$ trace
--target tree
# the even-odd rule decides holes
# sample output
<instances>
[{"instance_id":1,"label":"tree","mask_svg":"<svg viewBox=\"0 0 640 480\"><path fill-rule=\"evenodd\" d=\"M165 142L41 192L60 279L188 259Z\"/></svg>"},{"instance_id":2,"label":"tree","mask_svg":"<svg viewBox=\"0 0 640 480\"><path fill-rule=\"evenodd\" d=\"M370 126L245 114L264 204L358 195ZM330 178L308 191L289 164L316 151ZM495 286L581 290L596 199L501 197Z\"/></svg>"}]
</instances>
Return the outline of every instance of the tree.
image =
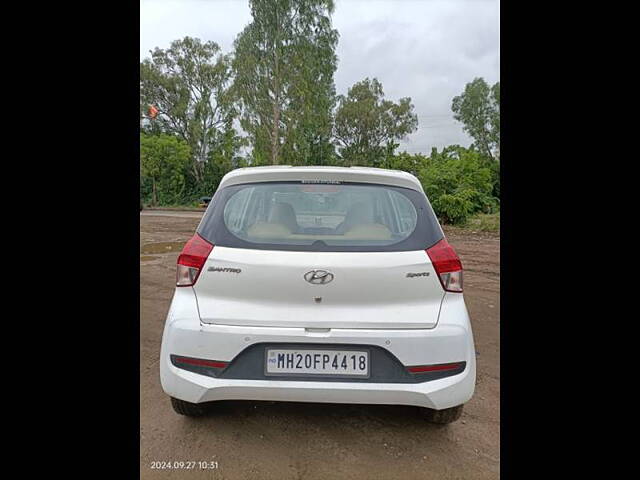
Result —
<instances>
[{"instance_id":1,"label":"tree","mask_svg":"<svg viewBox=\"0 0 640 480\"><path fill-rule=\"evenodd\" d=\"M339 33L331 27L330 15L334 8L334 0L250 0L253 19L235 40L235 56L233 64L235 74L234 91L241 108L241 125L252 143L254 164L278 164L283 160L293 164L309 164L326 161L332 154L331 137L332 124L331 113L335 103L335 91L333 75L337 66L336 46Z\"/></svg>"},{"instance_id":2,"label":"tree","mask_svg":"<svg viewBox=\"0 0 640 480\"><path fill-rule=\"evenodd\" d=\"M398 144L394 142L403 138L417 129L418 123L417 115L413 112L414 107L409 97L401 98L397 104L385 99L382 85L376 78L372 80L366 79L353 85L348 91L347 96L339 96L335 119L334 136L339 147L342 163L349 165L369 165L378 166L382 163L385 156L392 155Z\"/></svg>"},{"instance_id":3,"label":"tree","mask_svg":"<svg viewBox=\"0 0 640 480\"><path fill-rule=\"evenodd\" d=\"M157 48L151 52L151 59L145 59L140 65L140 75L141 109L153 105L160 111L152 125L156 130L177 135L188 143L192 153L191 173L197 183L202 181L206 163L211 150L215 149L220 140L232 126L234 113L228 89L231 79L231 61L229 57L221 54L219 46L214 42L203 42L195 38L186 37L172 42L169 48L165 50Z\"/></svg>"},{"instance_id":4,"label":"tree","mask_svg":"<svg viewBox=\"0 0 640 480\"><path fill-rule=\"evenodd\" d=\"M140 149L141 171L142 177L150 179L151 185L152 204L178 204L183 202L186 183L185 179L191 156L190 148L187 142L175 136L166 134L150 135L142 133L141 138Z\"/></svg>"},{"instance_id":5,"label":"tree","mask_svg":"<svg viewBox=\"0 0 640 480\"><path fill-rule=\"evenodd\" d=\"M218 143L217 148L210 151L210 155L203 174L203 181L196 183L190 184L188 188L189 197L194 199L204 196L212 196L216 190L222 177L231 170L248 165L244 164L244 159L238 154L241 148L245 145L245 141L232 129L228 129Z\"/></svg>"},{"instance_id":6,"label":"tree","mask_svg":"<svg viewBox=\"0 0 640 480\"><path fill-rule=\"evenodd\" d=\"M499 159L500 137L500 86L499 82L490 87L483 78L476 78L471 82L467 84L463 93L453 98L452 107L455 119L463 123L463 128L474 140L473 147L492 159Z\"/></svg>"}]
</instances>

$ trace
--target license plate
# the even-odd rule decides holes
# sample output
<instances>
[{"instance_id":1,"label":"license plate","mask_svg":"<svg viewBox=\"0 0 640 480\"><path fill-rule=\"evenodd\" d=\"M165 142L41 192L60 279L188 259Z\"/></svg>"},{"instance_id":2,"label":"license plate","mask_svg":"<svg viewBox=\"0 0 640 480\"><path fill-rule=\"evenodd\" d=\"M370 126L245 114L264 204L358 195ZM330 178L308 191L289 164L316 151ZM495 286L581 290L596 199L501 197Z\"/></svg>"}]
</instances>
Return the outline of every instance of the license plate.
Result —
<instances>
[{"instance_id":1,"label":"license plate","mask_svg":"<svg viewBox=\"0 0 640 480\"><path fill-rule=\"evenodd\" d=\"M265 374L274 376L293 375L325 375L369 378L369 351L341 350L319 350L267 349Z\"/></svg>"}]
</instances>

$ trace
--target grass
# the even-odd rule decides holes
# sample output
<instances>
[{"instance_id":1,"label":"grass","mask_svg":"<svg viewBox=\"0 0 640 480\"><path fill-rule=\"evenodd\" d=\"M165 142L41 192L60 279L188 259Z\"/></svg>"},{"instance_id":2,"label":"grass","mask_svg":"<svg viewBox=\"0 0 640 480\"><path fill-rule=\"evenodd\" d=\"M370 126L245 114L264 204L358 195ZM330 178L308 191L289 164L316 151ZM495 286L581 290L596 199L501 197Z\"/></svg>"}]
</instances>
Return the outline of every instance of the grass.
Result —
<instances>
[{"instance_id":1,"label":"grass","mask_svg":"<svg viewBox=\"0 0 640 480\"><path fill-rule=\"evenodd\" d=\"M500 212L492 214L479 214L473 217L469 220L465 226L466 229L469 229L482 232L486 232L499 233L500 229Z\"/></svg>"},{"instance_id":2,"label":"grass","mask_svg":"<svg viewBox=\"0 0 640 480\"><path fill-rule=\"evenodd\" d=\"M444 226L445 229L455 232L466 233L484 233L499 234L500 230L500 212L492 214L477 214L472 217L463 225L452 226L448 225Z\"/></svg>"}]
</instances>

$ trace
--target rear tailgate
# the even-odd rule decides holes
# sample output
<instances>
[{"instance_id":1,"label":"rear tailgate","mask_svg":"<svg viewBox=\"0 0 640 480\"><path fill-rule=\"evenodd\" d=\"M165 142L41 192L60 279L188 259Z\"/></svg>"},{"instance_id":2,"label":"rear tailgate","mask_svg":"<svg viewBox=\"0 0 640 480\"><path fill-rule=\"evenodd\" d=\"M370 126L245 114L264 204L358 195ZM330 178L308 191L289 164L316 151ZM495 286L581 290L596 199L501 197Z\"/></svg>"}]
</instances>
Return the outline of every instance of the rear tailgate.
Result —
<instances>
[{"instance_id":1,"label":"rear tailgate","mask_svg":"<svg viewBox=\"0 0 640 480\"><path fill-rule=\"evenodd\" d=\"M254 250L215 246L211 253L194 288L202 322L214 324L279 327L336 328L374 328L387 329L432 328L436 325L444 292L425 250L401 252L309 252ZM327 284L314 284L305 280L305 274L314 270L328 271L333 277Z\"/></svg>"}]
</instances>

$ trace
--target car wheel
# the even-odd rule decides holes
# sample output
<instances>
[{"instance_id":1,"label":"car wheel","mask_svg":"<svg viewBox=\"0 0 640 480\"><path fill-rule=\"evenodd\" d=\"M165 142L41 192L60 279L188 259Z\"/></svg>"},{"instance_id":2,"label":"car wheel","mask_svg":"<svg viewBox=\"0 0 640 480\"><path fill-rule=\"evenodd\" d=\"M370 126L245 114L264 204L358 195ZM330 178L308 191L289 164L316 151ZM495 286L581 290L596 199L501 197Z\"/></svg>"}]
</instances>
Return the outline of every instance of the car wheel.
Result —
<instances>
[{"instance_id":1,"label":"car wheel","mask_svg":"<svg viewBox=\"0 0 640 480\"><path fill-rule=\"evenodd\" d=\"M207 407L203 404L196 404L188 402L171 397L171 403L173 408L175 412L181 415L192 417L197 417L205 415L207 412Z\"/></svg>"},{"instance_id":2,"label":"car wheel","mask_svg":"<svg viewBox=\"0 0 640 480\"><path fill-rule=\"evenodd\" d=\"M461 417L463 409L463 405L453 407L449 408L440 410L428 409L427 408L423 409L423 414L426 420L432 423L439 424L448 424L453 422L457 420Z\"/></svg>"}]
</instances>

